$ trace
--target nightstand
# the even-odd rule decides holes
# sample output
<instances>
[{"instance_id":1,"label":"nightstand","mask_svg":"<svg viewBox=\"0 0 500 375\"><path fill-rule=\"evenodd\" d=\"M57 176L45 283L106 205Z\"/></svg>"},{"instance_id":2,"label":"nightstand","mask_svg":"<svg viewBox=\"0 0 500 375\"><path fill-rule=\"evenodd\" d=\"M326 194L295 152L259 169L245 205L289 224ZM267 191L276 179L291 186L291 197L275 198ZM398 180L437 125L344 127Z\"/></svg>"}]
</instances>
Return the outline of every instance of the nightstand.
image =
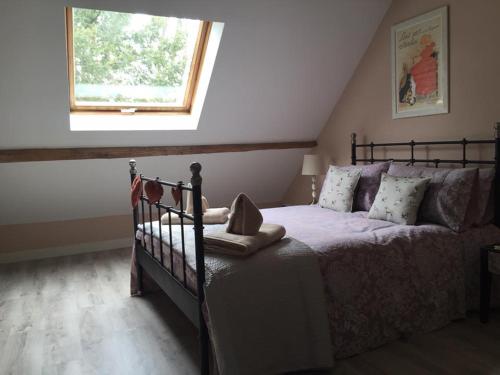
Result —
<instances>
[{"instance_id":1,"label":"nightstand","mask_svg":"<svg viewBox=\"0 0 500 375\"><path fill-rule=\"evenodd\" d=\"M487 323L489 319L490 302L491 292L491 284L492 274L500 274L500 245L490 245L488 246L481 247L480 252L480 319L482 323Z\"/></svg>"}]
</instances>

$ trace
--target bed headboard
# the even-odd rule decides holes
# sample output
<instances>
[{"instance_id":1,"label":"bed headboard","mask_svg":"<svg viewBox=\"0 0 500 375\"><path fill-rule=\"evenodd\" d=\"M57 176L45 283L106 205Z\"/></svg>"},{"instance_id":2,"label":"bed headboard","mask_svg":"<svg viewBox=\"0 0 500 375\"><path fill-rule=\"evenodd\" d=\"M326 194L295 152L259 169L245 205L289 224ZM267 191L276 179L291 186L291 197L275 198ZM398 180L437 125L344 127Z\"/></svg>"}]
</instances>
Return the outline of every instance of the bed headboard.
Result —
<instances>
[{"instance_id":1,"label":"bed headboard","mask_svg":"<svg viewBox=\"0 0 500 375\"><path fill-rule=\"evenodd\" d=\"M493 139L481 140L469 140L465 138L460 140L442 141L417 141L412 140L408 142L371 143L358 144L356 140L356 133L352 133L351 138L351 162L353 166L360 162L367 162L372 164L376 162L390 161L406 163L410 165L417 163L423 163L432 164L437 168L443 164L458 164L465 168L469 165L493 165L495 169L494 192L494 199L495 225L500 226L500 122L495 125L495 135ZM449 146L454 145L461 148L462 152L462 158L457 159L415 158L415 147L420 146ZM495 150L493 159L487 160L473 160L467 158L467 146L472 145L486 145L484 144L494 145ZM375 148L384 148L387 147L408 147L409 158L375 158L374 155ZM357 158L357 148L365 149L369 149L369 158Z\"/></svg>"}]
</instances>

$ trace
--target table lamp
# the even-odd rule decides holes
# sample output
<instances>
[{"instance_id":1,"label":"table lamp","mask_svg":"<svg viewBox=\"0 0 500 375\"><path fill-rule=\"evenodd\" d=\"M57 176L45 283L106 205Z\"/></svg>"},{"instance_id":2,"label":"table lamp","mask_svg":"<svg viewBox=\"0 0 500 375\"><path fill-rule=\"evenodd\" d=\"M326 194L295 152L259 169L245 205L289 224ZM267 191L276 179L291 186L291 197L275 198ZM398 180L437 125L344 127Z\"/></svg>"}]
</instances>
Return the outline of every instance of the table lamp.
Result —
<instances>
[{"instance_id":1,"label":"table lamp","mask_svg":"<svg viewBox=\"0 0 500 375\"><path fill-rule=\"evenodd\" d=\"M316 176L322 174L322 163L319 155L304 155L303 165L302 170L302 175L312 176L312 200L311 205L315 204L317 203L316 198Z\"/></svg>"}]
</instances>

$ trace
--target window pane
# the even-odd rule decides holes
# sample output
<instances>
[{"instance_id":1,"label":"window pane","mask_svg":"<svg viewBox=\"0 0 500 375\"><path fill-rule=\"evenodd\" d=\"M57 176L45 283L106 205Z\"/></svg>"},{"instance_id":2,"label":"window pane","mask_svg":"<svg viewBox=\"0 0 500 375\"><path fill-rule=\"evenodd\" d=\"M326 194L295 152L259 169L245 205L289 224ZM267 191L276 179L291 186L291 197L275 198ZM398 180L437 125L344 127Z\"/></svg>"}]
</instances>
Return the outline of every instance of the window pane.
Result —
<instances>
[{"instance_id":1,"label":"window pane","mask_svg":"<svg viewBox=\"0 0 500 375\"><path fill-rule=\"evenodd\" d=\"M184 19L86 9L73 8L74 93L76 106L179 107L183 106L198 34L201 26L201 21Z\"/></svg>"}]
</instances>

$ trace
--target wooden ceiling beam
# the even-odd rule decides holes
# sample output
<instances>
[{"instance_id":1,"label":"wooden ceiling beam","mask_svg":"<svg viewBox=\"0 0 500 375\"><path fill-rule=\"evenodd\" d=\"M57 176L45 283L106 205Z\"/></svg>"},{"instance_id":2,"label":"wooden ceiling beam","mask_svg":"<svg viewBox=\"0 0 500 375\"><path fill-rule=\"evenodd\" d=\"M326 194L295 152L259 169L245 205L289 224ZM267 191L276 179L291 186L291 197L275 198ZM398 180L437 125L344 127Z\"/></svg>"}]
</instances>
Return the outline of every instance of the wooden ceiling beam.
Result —
<instances>
[{"instance_id":1,"label":"wooden ceiling beam","mask_svg":"<svg viewBox=\"0 0 500 375\"><path fill-rule=\"evenodd\" d=\"M0 163L26 162L65 160L104 159L149 157L153 156L186 155L237 152L243 152L263 150L274 150L308 148L312 148L317 145L317 141L300 141L297 142L255 143L245 144L232 144L198 145L164 146L114 147L72 148L43 148L21 149L8 149L0 150Z\"/></svg>"}]
</instances>

